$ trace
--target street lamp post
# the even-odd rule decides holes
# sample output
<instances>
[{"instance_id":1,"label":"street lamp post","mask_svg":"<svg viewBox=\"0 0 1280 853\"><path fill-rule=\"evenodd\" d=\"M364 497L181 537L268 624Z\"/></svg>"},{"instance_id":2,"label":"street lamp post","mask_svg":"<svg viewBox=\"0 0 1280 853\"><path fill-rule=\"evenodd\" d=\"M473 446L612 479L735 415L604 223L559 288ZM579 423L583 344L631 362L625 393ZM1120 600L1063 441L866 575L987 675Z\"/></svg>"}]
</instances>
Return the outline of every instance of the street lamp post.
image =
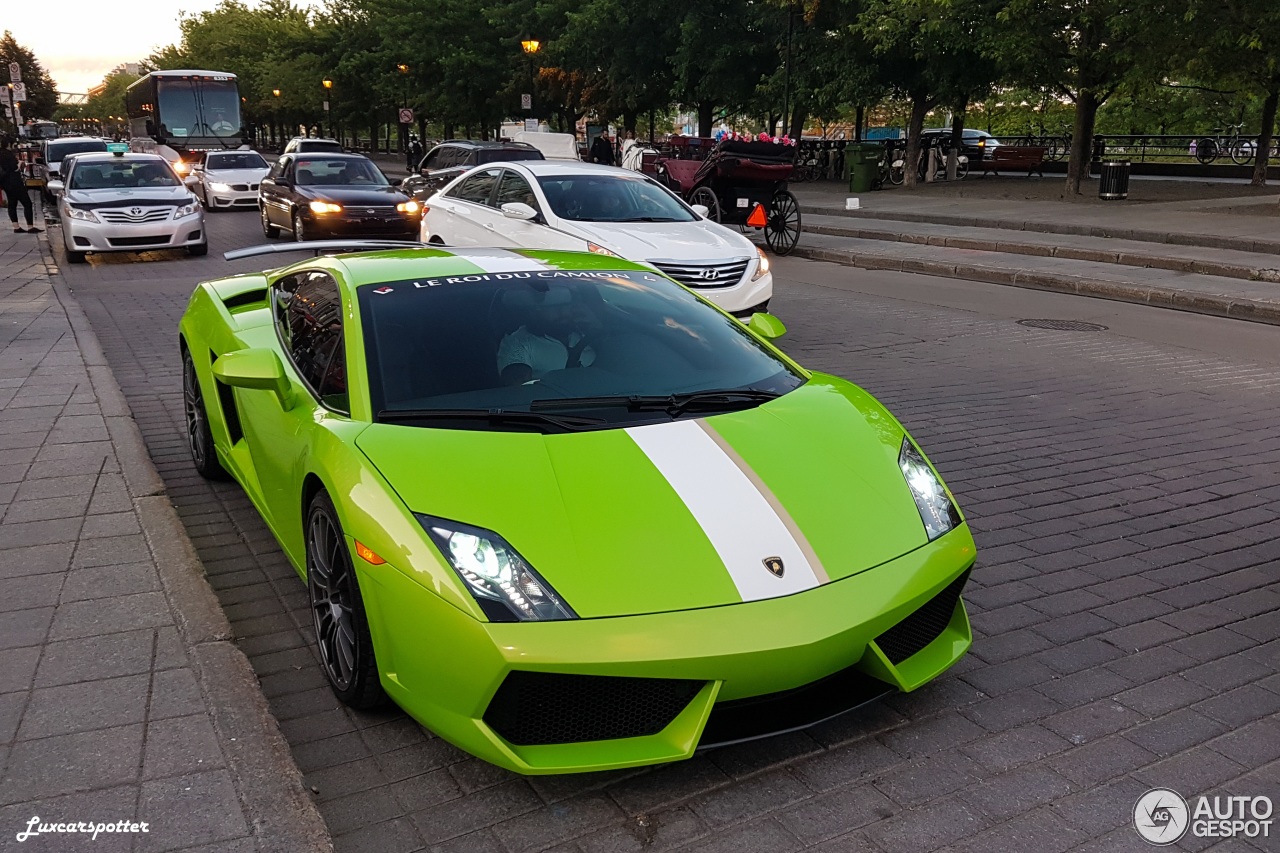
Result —
<instances>
[{"instance_id":1,"label":"street lamp post","mask_svg":"<svg viewBox=\"0 0 1280 853\"><path fill-rule=\"evenodd\" d=\"M539 40L528 39L521 41L522 50L526 55L528 59L529 83L529 106L527 110L527 117L534 118L533 103L534 71L534 58L540 49L541 45Z\"/></svg>"},{"instance_id":2,"label":"street lamp post","mask_svg":"<svg viewBox=\"0 0 1280 853\"><path fill-rule=\"evenodd\" d=\"M401 77L401 109L407 108L408 90L408 82L407 78L410 68L407 64L398 64L397 69ZM400 153L403 154L408 150L408 123L399 120L401 116L397 115L397 121L400 129L399 136L399 141Z\"/></svg>"},{"instance_id":3,"label":"street lamp post","mask_svg":"<svg viewBox=\"0 0 1280 853\"><path fill-rule=\"evenodd\" d=\"M279 106L279 99L281 96L281 89L275 88L271 91L275 99L273 112L272 133L272 143L274 148L276 145L276 137L279 119L278 120Z\"/></svg>"},{"instance_id":4,"label":"street lamp post","mask_svg":"<svg viewBox=\"0 0 1280 853\"><path fill-rule=\"evenodd\" d=\"M324 94L323 107L325 123L328 127L328 134L330 138L334 138L333 127L330 112L330 104L329 95L333 85L333 81L327 78L322 80L322 85L325 91Z\"/></svg>"}]
</instances>

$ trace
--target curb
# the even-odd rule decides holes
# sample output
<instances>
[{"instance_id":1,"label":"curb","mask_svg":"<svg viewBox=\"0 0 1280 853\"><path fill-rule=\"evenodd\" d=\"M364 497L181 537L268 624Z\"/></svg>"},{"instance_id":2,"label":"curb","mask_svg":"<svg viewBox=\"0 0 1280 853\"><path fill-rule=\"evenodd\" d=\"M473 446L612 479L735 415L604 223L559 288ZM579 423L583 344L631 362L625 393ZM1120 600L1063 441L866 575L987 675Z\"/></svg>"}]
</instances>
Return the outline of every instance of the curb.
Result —
<instances>
[{"instance_id":1,"label":"curb","mask_svg":"<svg viewBox=\"0 0 1280 853\"><path fill-rule=\"evenodd\" d=\"M1266 254L1280 254L1280 241L1273 241L1212 235L1184 234L1136 229L1071 224L1037 220L995 219L983 218L979 227L1010 230L1132 240L1151 243L1238 250ZM975 221L973 216L942 213L926 214L866 209L852 210L836 207L825 207L808 204L800 204L801 214L840 216L856 219L865 218L919 223L975 227Z\"/></svg>"},{"instance_id":2,"label":"curb","mask_svg":"<svg viewBox=\"0 0 1280 853\"><path fill-rule=\"evenodd\" d=\"M1200 274L1252 281L1280 282L1280 257L1273 269L1186 258L1173 258L1126 251L1060 246L981 238L917 234L880 229L817 224L804 226L804 231L815 234L885 242L891 242L1039 257L1049 257Z\"/></svg>"},{"instance_id":3,"label":"curb","mask_svg":"<svg viewBox=\"0 0 1280 853\"><path fill-rule=\"evenodd\" d=\"M46 235L41 235L41 248L54 293L69 322L107 422L108 431L185 649L189 652L195 673L252 831L257 850L272 853L310 853L333 850L329 830L306 789L301 774L265 698L247 657L232 643L232 628L205 577L204 569L166 492L123 394L111 373L96 335L54 261Z\"/></svg>"},{"instance_id":4,"label":"curb","mask_svg":"<svg viewBox=\"0 0 1280 853\"><path fill-rule=\"evenodd\" d=\"M855 253L850 250L796 246L791 255L866 269L908 272L1099 298L1272 325L1280 325L1280 303L1233 299L1213 294L1184 291L1115 282L1098 281L1086 277L1027 271L974 264L959 264L921 259L902 259Z\"/></svg>"}]
</instances>

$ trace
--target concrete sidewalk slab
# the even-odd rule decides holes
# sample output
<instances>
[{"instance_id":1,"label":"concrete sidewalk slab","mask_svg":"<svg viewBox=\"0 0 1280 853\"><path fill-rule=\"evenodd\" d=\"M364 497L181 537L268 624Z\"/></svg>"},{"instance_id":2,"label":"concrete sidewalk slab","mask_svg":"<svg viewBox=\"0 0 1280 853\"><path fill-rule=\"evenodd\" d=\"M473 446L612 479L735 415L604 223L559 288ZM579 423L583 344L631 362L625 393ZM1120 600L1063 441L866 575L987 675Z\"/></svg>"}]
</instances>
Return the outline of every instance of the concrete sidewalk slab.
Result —
<instances>
[{"instance_id":1,"label":"concrete sidewalk slab","mask_svg":"<svg viewBox=\"0 0 1280 853\"><path fill-rule=\"evenodd\" d=\"M220 850L309 851L331 849L329 838L245 657L231 642L231 631L164 489L91 329L54 267L41 237L0 232L0 405L0 599L7 618L0 622L0 768L0 832L24 832L33 816L41 823L105 823L114 827L95 840L94 849L164 851L206 846ZM83 838L49 832L30 836L26 850L64 850Z\"/></svg>"}]
</instances>

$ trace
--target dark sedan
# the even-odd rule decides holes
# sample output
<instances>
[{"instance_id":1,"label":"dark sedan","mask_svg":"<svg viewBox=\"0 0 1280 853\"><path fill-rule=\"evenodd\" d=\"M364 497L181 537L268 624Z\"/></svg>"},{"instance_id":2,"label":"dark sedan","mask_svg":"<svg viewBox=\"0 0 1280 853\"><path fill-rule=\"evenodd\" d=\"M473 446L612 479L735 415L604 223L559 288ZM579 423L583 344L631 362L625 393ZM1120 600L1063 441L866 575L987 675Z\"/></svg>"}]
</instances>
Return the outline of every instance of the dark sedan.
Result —
<instances>
[{"instance_id":1,"label":"dark sedan","mask_svg":"<svg viewBox=\"0 0 1280 853\"><path fill-rule=\"evenodd\" d=\"M297 241L333 236L392 237L417 240L422 205L391 184L373 162L359 154L325 153L288 153L277 159L268 175L260 184L259 202L263 231L268 238L278 237L281 229L290 230Z\"/></svg>"}]
</instances>

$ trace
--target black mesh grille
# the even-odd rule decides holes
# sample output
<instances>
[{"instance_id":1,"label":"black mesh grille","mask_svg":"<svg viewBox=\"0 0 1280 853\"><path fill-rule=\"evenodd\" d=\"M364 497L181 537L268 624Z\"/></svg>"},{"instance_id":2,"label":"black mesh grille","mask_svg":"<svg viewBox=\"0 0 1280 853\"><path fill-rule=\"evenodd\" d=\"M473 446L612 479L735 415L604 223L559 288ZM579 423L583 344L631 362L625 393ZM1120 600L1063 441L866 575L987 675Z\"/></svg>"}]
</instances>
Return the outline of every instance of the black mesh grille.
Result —
<instances>
[{"instance_id":1,"label":"black mesh grille","mask_svg":"<svg viewBox=\"0 0 1280 853\"><path fill-rule=\"evenodd\" d=\"M907 617L877 637L875 643L892 663L898 664L920 651L937 638L949 624L962 590L969 575L968 569L962 575Z\"/></svg>"},{"instance_id":2,"label":"black mesh grille","mask_svg":"<svg viewBox=\"0 0 1280 853\"><path fill-rule=\"evenodd\" d=\"M522 746L569 743L653 735L661 731L684 709L706 682L692 680L590 676L514 671L507 676L488 707L484 719L491 728L510 743Z\"/></svg>"}]
</instances>

